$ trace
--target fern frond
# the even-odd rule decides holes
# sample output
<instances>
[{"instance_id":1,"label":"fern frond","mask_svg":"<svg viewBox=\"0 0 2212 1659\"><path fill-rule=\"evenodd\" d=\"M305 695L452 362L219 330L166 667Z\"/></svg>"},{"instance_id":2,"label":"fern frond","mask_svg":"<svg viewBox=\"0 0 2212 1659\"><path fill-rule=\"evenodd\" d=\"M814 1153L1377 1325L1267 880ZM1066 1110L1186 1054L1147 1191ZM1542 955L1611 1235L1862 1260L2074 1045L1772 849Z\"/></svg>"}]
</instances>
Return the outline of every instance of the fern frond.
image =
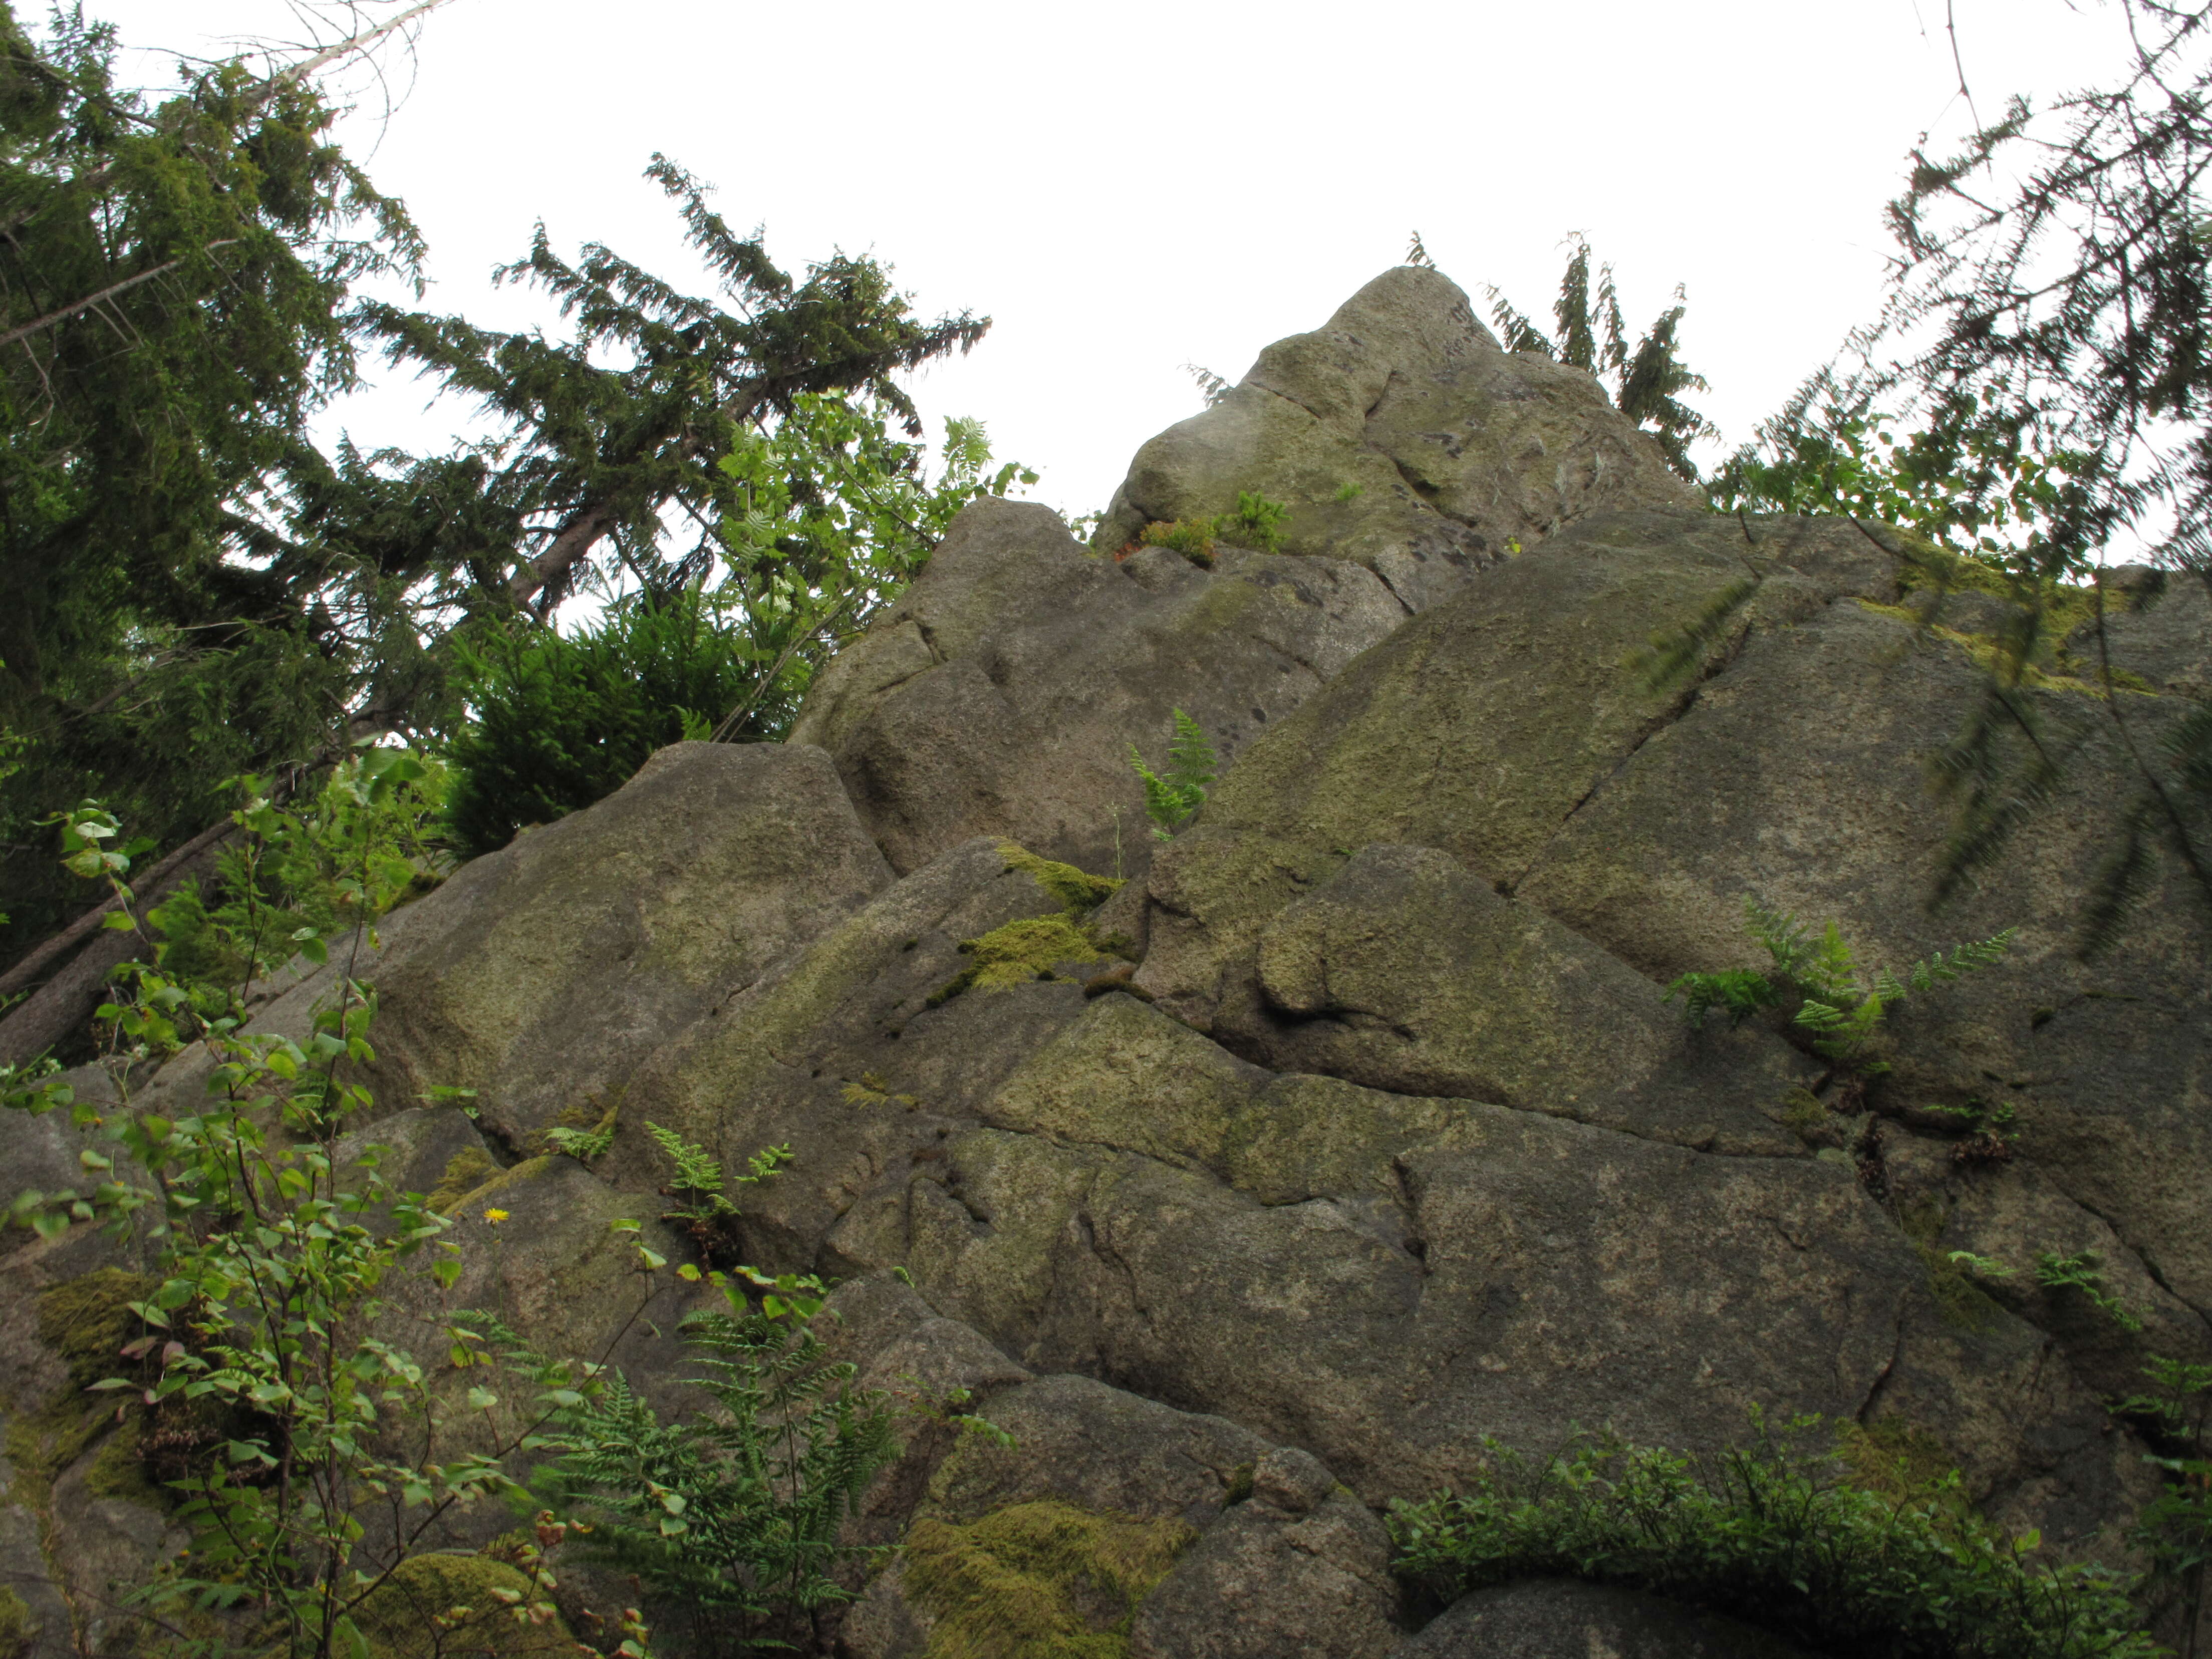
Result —
<instances>
[{"instance_id":1,"label":"fern frond","mask_svg":"<svg viewBox=\"0 0 2212 1659\"><path fill-rule=\"evenodd\" d=\"M1176 787L1188 794L1194 792L1199 801L1203 799L1205 788L1215 781L1218 761L1214 749L1206 739L1200 725L1178 708L1171 710L1176 734L1170 744L1169 777Z\"/></svg>"},{"instance_id":2,"label":"fern frond","mask_svg":"<svg viewBox=\"0 0 2212 1659\"><path fill-rule=\"evenodd\" d=\"M1171 740L1166 775L1153 773L1133 741L1130 744L1129 763L1143 783L1155 839L1166 841L1205 803L1208 786L1215 780L1216 755L1199 724L1179 708L1172 710L1175 734Z\"/></svg>"},{"instance_id":3,"label":"fern frond","mask_svg":"<svg viewBox=\"0 0 2212 1659\"><path fill-rule=\"evenodd\" d=\"M1832 918L1803 958L1796 975L1811 994L1823 1000L1859 1001L1866 994L1856 981L1854 953Z\"/></svg>"},{"instance_id":4,"label":"fern frond","mask_svg":"<svg viewBox=\"0 0 2212 1659\"><path fill-rule=\"evenodd\" d=\"M724 1194L725 1178L722 1164L702 1146L689 1141L678 1133L648 1121L645 1127L677 1167L671 1186L672 1192L691 1194L690 1208L681 1212L690 1218L714 1219L737 1214L736 1208Z\"/></svg>"},{"instance_id":5,"label":"fern frond","mask_svg":"<svg viewBox=\"0 0 2212 1659\"><path fill-rule=\"evenodd\" d=\"M1680 976L1667 988L1667 1000L1680 994L1686 1001L1686 1018L1692 1027L1702 1027L1708 1012L1717 1007L1727 1010L1732 1027L1739 1024L1761 1009L1779 1005L1783 994L1763 975L1750 969L1728 969L1711 973L1692 972Z\"/></svg>"},{"instance_id":6,"label":"fern frond","mask_svg":"<svg viewBox=\"0 0 2212 1659\"><path fill-rule=\"evenodd\" d=\"M564 1127L555 1127L545 1130L545 1140L555 1151L584 1163L588 1163L604 1155L611 1149L615 1132L614 1123L611 1122L589 1131Z\"/></svg>"}]
</instances>

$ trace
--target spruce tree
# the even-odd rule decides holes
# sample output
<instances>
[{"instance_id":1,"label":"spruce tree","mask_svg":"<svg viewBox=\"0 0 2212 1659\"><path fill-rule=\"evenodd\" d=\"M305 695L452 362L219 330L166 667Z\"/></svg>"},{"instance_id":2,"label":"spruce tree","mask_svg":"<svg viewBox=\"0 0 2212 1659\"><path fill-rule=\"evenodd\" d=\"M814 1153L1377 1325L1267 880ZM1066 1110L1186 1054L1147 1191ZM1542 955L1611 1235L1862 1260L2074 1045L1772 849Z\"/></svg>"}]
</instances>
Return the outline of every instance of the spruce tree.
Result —
<instances>
[{"instance_id":1,"label":"spruce tree","mask_svg":"<svg viewBox=\"0 0 2212 1659\"><path fill-rule=\"evenodd\" d=\"M1537 353L1590 373L1606 387L1620 412L1656 438L1672 470L1688 482L1698 482L1698 469L1687 453L1690 444L1716 433L1709 421L1680 400L1681 392L1709 390L1707 382L1680 362L1678 330L1687 308L1683 289L1676 287L1674 302L1631 349L1610 264L1601 265L1593 290L1590 247L1579 233L1571 238L1571 250L1553 307L1558 339L1548 337L1493 287L1486 289L1501 342L1508 351ZM1414 248L1425 259L1416 236Z\"/></svg>"}]
</instances>

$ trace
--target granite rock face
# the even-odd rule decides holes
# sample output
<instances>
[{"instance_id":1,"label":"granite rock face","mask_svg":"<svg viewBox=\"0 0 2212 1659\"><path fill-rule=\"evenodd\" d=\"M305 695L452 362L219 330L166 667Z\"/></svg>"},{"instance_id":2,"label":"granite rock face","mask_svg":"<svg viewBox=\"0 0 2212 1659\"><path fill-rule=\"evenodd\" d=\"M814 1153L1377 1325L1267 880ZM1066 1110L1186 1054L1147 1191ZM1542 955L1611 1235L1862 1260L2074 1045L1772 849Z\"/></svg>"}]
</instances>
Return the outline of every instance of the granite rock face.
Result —
<instances>
[{"instance_id":1,"label":"granite rock face","mask_svg":"<svg viewBox=\"0 0 2212 1659\"><path fill-rule=\"evenodd\" d=\"M1371 283L1321 331L1272 346L1239 388L1142 450L1093 550L1041 507L975 502L896 607L822 673L789 744L673 747L603 804L532 832L390 919L363 974L380 988L374 1139L399 1182L434 1193L465 1252L459 1297L495 1305L547 1352L607 1352L652 1399L676 1399L689 1372L678 1325L703 1290L635 1285L617 1219L674 1262L697 1240L660 1218L675 1170L653 1124L723 1161L789 1149L714 1241L722 1259L841 1280L827 1328L864 1382L916 1403L852 1536L896 1547L823 1631L857 1659L1023 1650L1359 1659L1492 1654L1786 1659L1778 1638L1617 1590L1526 1583L1472 1595L1423 1628L1391 1576L1383 1506L1471 1480L1491 1437L1541 1454L1582 1426L1705 1452L1743 1440L1751 1413L1820 1412L1956 1468L1984 1512L2063 1553L2118 1559L2153 1477L2101 1401L2134 1389L2149 1355L2212 1359L2212 1112L2204 915L2168 865L2111 951L2080 957L2081 900L2138 784L2100 689L2055 659L2016 693L2068 746L2062 783L1977 884L1938 888L1954 810L1930 768L1983 705L1997 598L1932 589L1925 561L1878 526L1706 514L1583 374L1499 349L1443 278L1403 270ZM1744 896L1841 932L1868 972L2013 929L1999 964L1895 1005L1863 1053L1825 1055L1782 1014L1691 1030L1667 988L1686 971L1759 967ZM39 1652L115 1650L75 1571L128 1572L172 1546L157 1516L88 1485L97 1437L4 1493L0 1542ZM2106 635L2139 752L2202 712L2212 617L2194 586L2115 580ZM80 1229L0 1257L0 1395L11 1423L64 1419L71 1386L40 1299L144 1255ZM1159 762L1173 708L1196 715L1227 763L1195 823L1155 844L1127 748ZM1291 506L1280 552L1224 546L1210 568L1127 541L1149 520L1221 514L1250 490ZM49 1190L74 1180L84 1135L56 1115L26 1125L4 1152L7 1184ZM191 1109L210 1066L188 1050L153 1078L80 1077L102 1111ZM2140 1331L2027 1270L2040 1253L2089 1255ZM265 987L259 1024L304 1033L329 971ZM393 1328L433 1325L435 1297L393 1285ZM588 1164L559 1154L556 1127L608 1134Z\"/></svg>"},{"instance_id":2,"label":"granite rock face","mask_svg":"<svg viewBox=\"0 0 2212 1659\"><path fill-rule=\"evenodd\" d=\"M1291 712L1358 653L1515 549L1595 511L1637 505L1695 510L1702 501L1666 469L1654 441L1620 417L1589 375L1537 356L1503 353L1456 287L1435 272L1405 268L1376 278L1320 331L1273 344L1224 401L1146 444L1087 551L1048 509L988 499L963 510L921 579L818 678L792 736L831 750L864 822L902 874L977 834L1006 835L1048 856L1136 874L1150 858L1142 794L1127 760L1133 740L1159 765L1177 706L1196 717L1228 758ZM1290 507L1279 555L1224 544L1209 568L1134 539L1148 521L1223 515L1248 490Z\"/></svg>"}]
</instances>

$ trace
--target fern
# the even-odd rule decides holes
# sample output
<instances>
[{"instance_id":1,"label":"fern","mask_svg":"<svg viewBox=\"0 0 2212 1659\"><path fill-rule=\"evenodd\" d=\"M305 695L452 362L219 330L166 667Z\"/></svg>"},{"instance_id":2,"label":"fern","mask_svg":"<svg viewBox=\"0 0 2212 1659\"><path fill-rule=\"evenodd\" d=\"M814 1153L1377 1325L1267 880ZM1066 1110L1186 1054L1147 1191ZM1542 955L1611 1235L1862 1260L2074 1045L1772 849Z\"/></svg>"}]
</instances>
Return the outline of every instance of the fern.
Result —
<instances>
[{"instance_id":1,"label":"fern","mask_svg":"<svg viewBox=\"0 0 2212 1659\"><path fill-rule=\"evenodd\" d=\"M1966 943L1917 962L1901 976L1879 969L1868 984L1859 981L1854 951L1833 920L1815 935L1792 914L1769 908L1748 893L1744 899L1747 933L1769 953L1771 975L1750 969L1685 974L1668 987L1667 998L1683 996L1690 1024L1701 1026L1712 1008L1725 1008L1735 1025L1765 1008L1780 1006L1792 994L1800 1000L1792 1022L1813 1034L1812 1046L1824 1059L1847 1063L1879 1032L1889 1006L1999 961L2017 936L2011 927L1987 940ZM1870 1074L1886 1067L1864 1064L1857 1068Z\"/></svg>"},{"instance_id":2,"label":"fern","mask_svg":"<svg viewBox=\"0 0 2212 1659\"><path fill-rule=\"evenodd\" d=\"M2124 1331L2139 1334L2143 1328L2142 1320L2124 1302L2105 1289L2102 1274L2092 1253L2085 1251L2064 1256L2047 1251L2038 1254L2036 1270L2037 1283L2048 1289L2076 1289L2094 1306L2107 1315Z\"/></svg>"},{"instance_id":3,"label":"fern","mask_svg":"<svg viewBox=\"0 0 2212 1659\"><path fill-rule=\"evenodd\" d=\"M1171 711L1175 728L1165 775L1153 773L1133 742L1130 745L1130 763L1144 784L1148 817L1152 820L1154 838L1166 842L1201 807L1216 777L1217 755L1197 722L1178 708Z\"/></svg>"},{"instance_id":4,"label":"fern","mask_svg":"<svg viewBox=\"0 0 2212 1659\"><path fill-rule=\"evenodd\" d=\"M690 1142L674 1131L648 1121L645 1127L676 1165L675 1175L664 1191L678 1200L677 1206L665 1212L663 1218L690 1223L695 1229L708 1227L739 1213L725 1190L727 1183L722 1164L702 1146ZM738 1186L755 1184L770 1176L792 1156L788 1146L766 1147L748 1158L748 1173L735 1179Z\"/></svg>"},{"instance_id":5,"label":"fern","mask_svg":"<svg viewBox=\"0 0 2212 1659\"><path fill-rule=\"evenodd\" d=\"M565 1127L556 1127L545 1130L545 1140L556 1152L587 1164L605 1155L611 1147L616 1125L611 1118L591 1131Z\"/></svg>"},{"instance_id":6,"label":"fern","mask_svg":"<svg viewBox=\"0 0 2212 1659\"><path fill-rule=\"evenodd\" d=\"M1686 1015L1692 1025L1702 1025L1708 1012L1715 1007L1725 1008L1734 1026L1763 1009L1778 1005L1782 994L1764 975L1751 969L1728 969L1712 973L1686 973L1668 988L1668 999L1682 994L1686 1000Z\"/></svg>"},{"instance_id":7,"label":"fern","mask_svg":"<svg viewBox=\"0 0 2212 1659\"><path fill-rule=\"evenodd\" d=\"M815 1610L853 1598L840 1582L842 1568L881 1552L842 1542L843 1529L876 1474L898 1450L884 1395L853 1388L854 1364L831 1360L810 1322L821 1306L819 1282L792 1278L770 1281L744 1269L744 1276L769 1292L752 1311L741 1288L715 1273L731 1311L694 1314L683 1328L706 1374L690 1380L713 1407L667 1423L617 1375L562 1423L568 1454L551 1471L556 1483L601 1511L593 1553L641 1582L691 1620L695 1650L703 1655L742 1654L775 1645Z\"/></svg>"}]
</instances>

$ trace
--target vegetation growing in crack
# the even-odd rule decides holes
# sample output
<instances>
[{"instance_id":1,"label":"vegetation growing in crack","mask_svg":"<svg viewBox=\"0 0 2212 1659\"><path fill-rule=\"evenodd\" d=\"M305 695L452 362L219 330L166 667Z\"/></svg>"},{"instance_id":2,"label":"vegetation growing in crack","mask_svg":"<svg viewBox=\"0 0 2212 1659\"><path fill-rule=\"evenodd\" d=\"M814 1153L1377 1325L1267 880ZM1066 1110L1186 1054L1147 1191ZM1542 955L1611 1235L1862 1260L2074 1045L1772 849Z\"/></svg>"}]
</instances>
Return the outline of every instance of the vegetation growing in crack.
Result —
<instances>
[{"instance_id":1,"label":"vegetation growing in crack","mask_svg":"<svg viewBox=\"0 0 2212 1659\"><path fill-rule=\"evenodd\" d=\"M1174 727L1164 775L1153 772L1133 741L1130 744L1130 764L1143 783L1155 840L1169 841L1201 807L1217 775L1218 756L1198 723L1178 707L1171 711Z\"/></svg>"},{"instance_id":2,"label":"vegetation growing in crack","mask_svg":"<svg viewBox=\"0 0 2212 1659\"><path fill-rule=\"evenodd\" d=\"M1282 527L1291 513L1288 506L1252 491L1240 491L1234 510L1212 517L1197 517L1170 522L1156 521L1146 525L1138 536L1138 545L1168 547L1202 568L1212 568L1217 544L1224 542L1267 553L1279 552L1284 539ZM1339 500L1352 499L1340 493Z\"/></svg>"},{"instance_id":3,"label":"vegetation growing in crack","mask_svg":"<svg viewBox=\"0 0 2212 1659\"><path fill-rule=\"evenodd\" d=\"M690 1141L677 1132L647 1121L644 1127L673 1164L673 1173L661 1191L675 1201L660 1218L681 1224L699 1247L702 1258L713 1266L726 1255L732 1242L729 1225L740 1213L727 1188L757 1184L772 1176L793 1156L788 1145L767 1146L748 1157L746 1174L728 1178L721 1161L701 1145Z\"/></svg>"},{"instance_id":4,"label":"vegetation growing in crack","mask_svg":"<svg viewBox=\"0 0 2212 1659\"><path fill-rule=\"evenodd\" d=\"M566 1454L550 1473L550 1486L595 1518L590 1553L677 1604L689 1626L693 1650L714 1659L786 1645L825 1608L853 1598L838 1577L840 1568L883 1553L842 1541L842 1530L875 1475L898 1451L885 1395L854 1387L855 1365L830 1358L813 1322L823 1306L823 1286L812 1277L704 1274L687 1267L678 1272L720 1288L727 1309L691 1314L681 1328L703 1374L690 1380L712 1406L666 1422L618 1373L562 1422Z\"/></svg>"},{"instance_id":5,"label":"vegetation growing in crack","mask_svg":"<svg viewBox=\"0 0 2212 1659\"><path fill-rule=\"evenodd\" d=\"M1667 997L1682 997L1690 1024L1702 1027L1710 1012L1724 1009L1733 1025L1764 1011L1796 1002L1791 1022L1807 1032L1814 1052L1864 1077L1887 1069L1884 1063L1861 1059L1863 1048L1880 1032L1887 1010L1899 1001L2001 961L2017 932L2009 928L1984 941L1965 943L1915 963L1900 976L1882 967L1863 983L1852 949L1832 919L1818 935L1790 914L1770 909L1748 893L1744 897L1747 933L1770 954L1771 971L1742 969L1684 974L1668 988Z\"/></svg>"},{"instance_id":6,"label":"vegetation growing in crack","mask_svg":"<svg viewBox=\"0 0 2212 1659\"><path fill-rule=\"evenodd\" d=\"M1483 1585L1524 1577L1570 1577L1662 1595L1768 1629L1812 1650L1910 1656L1911 1659L2150 1659L2160 1650L2143 1632L2124 1578L2094 1566L2051 1565L2037 1559L2039 1535L2009 1538L1978 1518L1964 1499L1955 1470L1930 1468L1923 1449L1847 1437L1841 1453L1814 1438L1820 1419L1794 1418L1778 1433L1756 1417L1752 1443L1701 1458L1632 1444L1613 1434L1580 1435L1565 1451L1536 1462L1490 1440L1491 1469L1468 1492L1392 1507L1397 1571L1448 1598Z\"/></svg>"}]
</instances>

